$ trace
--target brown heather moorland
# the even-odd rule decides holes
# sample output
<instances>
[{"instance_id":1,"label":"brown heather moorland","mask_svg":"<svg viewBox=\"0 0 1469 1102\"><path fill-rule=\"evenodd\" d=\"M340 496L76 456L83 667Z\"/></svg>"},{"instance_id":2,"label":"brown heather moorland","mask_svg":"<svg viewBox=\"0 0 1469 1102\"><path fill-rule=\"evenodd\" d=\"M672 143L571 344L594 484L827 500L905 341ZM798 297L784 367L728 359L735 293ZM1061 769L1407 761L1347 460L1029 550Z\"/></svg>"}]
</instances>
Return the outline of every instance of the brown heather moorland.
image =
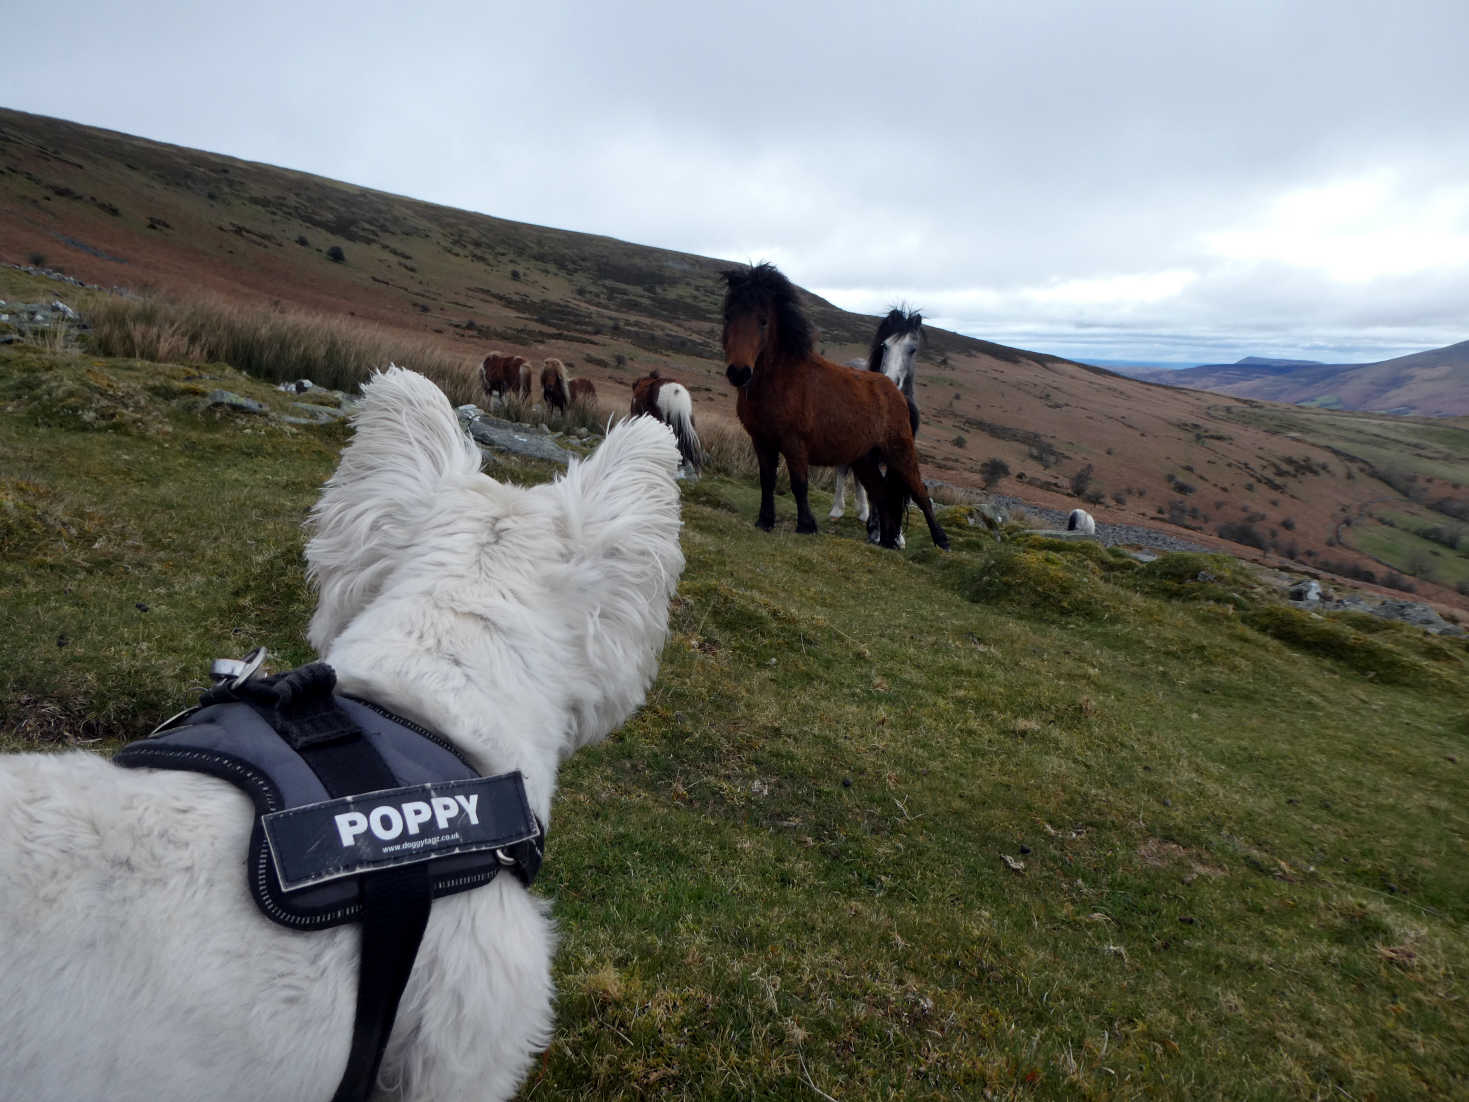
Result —
<instances>
[{"instance_id":1,"label":"brown heather moorland","mask_svg":"<svg viewBox=\"0 0 1469 1102\"><path fill-rule=\"evenodd\" d=\"M575 375L592 379L608 409L623 409L630 382L655 367L689 384L701 422L733 424L733 406L719 352L720 273L730 262L493 218L273 167L28 114L0 109L0 262L42 264L93 284L186 301L209 297L245 308L356 319L410 342L423 342L469 374L490 349L565 360ZM920 454L926 478L979 489L987 461L1001 459L1010 471L991 490L1057 510L1083 505L1102 522L1148 525L1240 557L1331 576L1330 568L1397 580L1439 607L1469 608L1460 578L1464 548L1403 549L1382 530L1460 521L1469 506L1469 419L1422 419L1292 407L1143 382L1038 352L1019 350L930 327L919 362ZM806 295L826 355L841 361L862 353L876 321Z\"/></svg>"}]
</instances>

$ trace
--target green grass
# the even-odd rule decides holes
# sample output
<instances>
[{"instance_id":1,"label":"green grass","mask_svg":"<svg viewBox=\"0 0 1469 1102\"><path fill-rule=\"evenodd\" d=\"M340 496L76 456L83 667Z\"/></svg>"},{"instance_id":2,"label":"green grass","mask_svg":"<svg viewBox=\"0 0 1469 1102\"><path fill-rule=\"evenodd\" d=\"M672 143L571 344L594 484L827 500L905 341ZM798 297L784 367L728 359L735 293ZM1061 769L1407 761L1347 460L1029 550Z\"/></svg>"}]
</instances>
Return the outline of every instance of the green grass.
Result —
<instances>
[{"instance_id":1,"label":"green grass","mask_svg":"<svg viewBox=\"0 0 1469 1102\"><path fill-rule=\"evenodd\" d=\"M1255 403L1241 407L1221 406L1216 410L1227 418L1329 448L1341 455L1358 458L1374 469L1396 475L1426 477L1453 484L1469 483L1469 428L1450 420L1395 417L1366 413Z\"/></svg>"},{"instance_id":2,"label":"green grass","mask_svg":"<svg viewBox=\"0 0 1469 1102\"><path fill-rule=\"evenodd\" d=\"M1469 647L1363 617L1315 618L1281 606L1231 558L1169 555L1145 567L1095 546L1008 532L1002 542L950 515L951 555L936 553L918 525L901 555L867 546L853 517L826 523L823 494L812 495L822 534L797 537L790 496L778 497L775 533L753 529L759 491L749 480L714 475L684 486L686 572L672 610L672 629L648 703L619 733L564 765L541 884L561 925L556 1039L522 1098L1459 1097L1469 1090L1469 1017L1460 980L1469 966ZM341 428L283 428L197 410L197 387L221 385L270 401L273 393L223 367L173 367L0 349L0 447L9 458L0 505L0 582L12 627L0 637L0 736L8 747L60 745L69 730L110 746L185 704L211 658L263 643L291 662L307 659L300 523L346 436ZM524 463L491 468L515 480L550 478L552 469Z\"/></svg>"},{"instance_id":3,"label":"green grass","mask_svg":"<svg viewBox=\"0 0 1469 1102\"><path fill-rule=\"evenodd\" d=\"M1371 516L1360 517L1343 533L1348 544L1405 574L1430 580L1449 587L1469 583L1469 539L1464 540L1461 547L1453 549L1418 534L1417 529L1436 526L1446 529L1465 529L1463 523L1423 509L1414 516L1399 511L1384 513L1394 523L1386 524Z\"/></svg>"}]
</instances>

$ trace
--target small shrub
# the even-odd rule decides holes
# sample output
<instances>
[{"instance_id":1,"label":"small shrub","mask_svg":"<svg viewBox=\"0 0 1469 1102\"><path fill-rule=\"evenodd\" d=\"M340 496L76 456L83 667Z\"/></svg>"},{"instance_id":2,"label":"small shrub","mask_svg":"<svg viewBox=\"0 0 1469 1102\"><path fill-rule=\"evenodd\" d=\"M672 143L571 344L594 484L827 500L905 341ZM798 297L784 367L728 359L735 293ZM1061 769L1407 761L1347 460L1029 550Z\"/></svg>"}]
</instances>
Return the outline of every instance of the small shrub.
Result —
<instances>
[{"instance_id":1,"label":"small shrub","mask_svg":"<svg viewBox=\"0 0 1469 1102\"><path fill-rule=\"evenodd\" d=\"M964 449L967 444L967 440L965 436L961 434L957 434L952 440L952 444L957 448Z\"/></svg>"},{"instance_id":2,"label":"small shrub","mask_svg":"<svg viewBox=\"0 0 1469 1102\"><path fill-rule=\"evenodd\" d=\"M985 488L990 488L1011 473L1008 463L1000 457L992 457L981 464L980 471Z\"/></svg>"},{"instance_id":3,"label":"small shrub","mask_svg":"<svg viewBox=\"0 0 1469 1102\"><path fill-rule=\"evenodd\" d=\"M300 246L309 247L310 243L308 239L303 235L298 235L295 242Z\"/></svg>"},{"instance_id":4,"label":"small shrub","mask_svg":"<svg viewBox=\"0 0 1469 1102\"><path fill-rule=\"evenodd\" d=\"M47 258L45 254L37 251L34 251L28 254L28 262L31 267L45 267Z\"/></svg>"},{"instance_id":5,"label":"small shrub","mask_svg":"<svg viewBox=\"0 0 1469 1102\"><path fill-rule=\"evenodd\" d=\"M1253 524L1245 522L1234 522L1220 525L1216 530L1216 534L1225 539L1261 550L1267 550L1267 539Z\"/></svg>"},{"instance_id":6,"label":"small shrub","mask_svg":"<svg viewBox=\"0 0 1469 1102\"><path fill-rule=\"evenodd\" d=\"M339 245L334 245L329 248L326 253L327 258L336 263L345 263L346 258L343 250Z\"/></svg>"},{"instance_id":7,"label":"small shrub","mask_svg":"<svg viewBox=\"0 0 1469 1102\"><path fill-rule=\"evenodd\" d=\"M1094 468L1092 464L1087 464L1073 476L1070 484L1073 495L1080 497L1085 495L1093 479Z\"/></svg>"}]
</instances>

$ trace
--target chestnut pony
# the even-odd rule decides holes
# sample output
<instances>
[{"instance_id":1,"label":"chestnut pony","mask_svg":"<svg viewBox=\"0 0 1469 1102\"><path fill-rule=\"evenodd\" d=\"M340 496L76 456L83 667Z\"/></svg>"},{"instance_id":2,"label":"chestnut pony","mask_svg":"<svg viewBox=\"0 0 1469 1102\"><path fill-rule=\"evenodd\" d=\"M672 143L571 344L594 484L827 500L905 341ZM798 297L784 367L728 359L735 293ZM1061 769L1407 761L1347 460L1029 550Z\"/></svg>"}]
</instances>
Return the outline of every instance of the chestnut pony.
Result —
<instances>
[{"instance_id":1,"label":"chestnut pony","mask_svg":"<svg viewBox=\"0 0 1469 1102\"><path fill-rule=\"evenodd\" d=\"M529 396L531 388L530 366L524 357L493 352L484 358L480 370L482 386L487 396L510 393Z\"/></svg>"},{"instance_id":2,"label":"chestnut pony","mask_svg":"<svg viewBox=\"0 0 1469 1102\"><path fill-rule=\"evenodd\" d=\"M808 504L808 467L847 465L865 488L873 507L867 526L883 547L896 548L903 508L910 494L923 514L936 547L947 549L949 540L935 519L932 504L919 472L907 402L892 381L878 372L858 372L815 355L813 329L799 308L794 287L772 264L764 263L752 268L724 272L727 288L723 306L723 345L729 382L738 388L736 412L752 441L760 470L761 504L756 526L769 531L774 525L774 490L779 457L784 455L798 512L797 533L816 533L817 526Z\"/></svg>"},{"instance_id":3,"label":"chestnut pony","mask_svg":"<svg viewBox=\"0 0 1469 1102\"><path fill-rule=\"evenodd\" d=\"M595 406L597 399L597 393L594 383L589 379L579 378L569 380L569 402L574 405L579 403L588 406Z\"/></svg>"}]
</instances>

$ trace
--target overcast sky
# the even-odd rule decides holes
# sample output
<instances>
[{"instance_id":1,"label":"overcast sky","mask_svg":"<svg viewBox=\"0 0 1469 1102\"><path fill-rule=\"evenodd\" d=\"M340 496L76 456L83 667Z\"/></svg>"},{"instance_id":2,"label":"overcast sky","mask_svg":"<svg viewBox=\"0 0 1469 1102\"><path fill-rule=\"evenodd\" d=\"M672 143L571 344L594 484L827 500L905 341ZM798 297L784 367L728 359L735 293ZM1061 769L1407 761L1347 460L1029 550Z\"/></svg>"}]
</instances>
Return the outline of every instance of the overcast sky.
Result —
<instances>
[{"instance_id":1,"label":"overcast sky","mask_svg":"<svg viewBox=\"0 0 1469 1102\"><path fill-rule=\"evenodd\" d=\"M987 339L1082 359L1209 362L1256 354L1356 363L1469 340L1469 0L1076 0L971 0L955 3L613 2L211 3L77 0L59 27L38 16L0 65L0 103L501 216L729 259L774 261L794 280L846 308L874 313L900 301L920 307L934 323Z\"/></svg>"}]
</instances>

